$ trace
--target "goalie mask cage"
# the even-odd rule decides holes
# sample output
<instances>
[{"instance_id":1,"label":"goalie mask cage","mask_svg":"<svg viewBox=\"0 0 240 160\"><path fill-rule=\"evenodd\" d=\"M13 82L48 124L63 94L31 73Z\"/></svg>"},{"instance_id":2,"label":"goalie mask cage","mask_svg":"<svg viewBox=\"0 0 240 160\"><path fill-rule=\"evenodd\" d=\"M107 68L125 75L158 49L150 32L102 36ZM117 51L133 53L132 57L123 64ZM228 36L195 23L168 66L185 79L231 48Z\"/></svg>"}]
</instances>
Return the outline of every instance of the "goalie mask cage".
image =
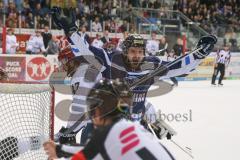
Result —
<instances>
[{"instance_id":1,"label":"goalie mask cage","mask_svg":"<svg viewBox=\"0 0 240 160\"><path fill-rule=\"evenodd\" d=\"M53 139L54 129L54 91L49 85L45 84L32 84L0 83L0 160L8 160L12 159L21 160L46 160L47 158L43 149L42 145L45 140L49 139ZM13 137L17 139L13 141Z\"/></svg>"}]
</instances>

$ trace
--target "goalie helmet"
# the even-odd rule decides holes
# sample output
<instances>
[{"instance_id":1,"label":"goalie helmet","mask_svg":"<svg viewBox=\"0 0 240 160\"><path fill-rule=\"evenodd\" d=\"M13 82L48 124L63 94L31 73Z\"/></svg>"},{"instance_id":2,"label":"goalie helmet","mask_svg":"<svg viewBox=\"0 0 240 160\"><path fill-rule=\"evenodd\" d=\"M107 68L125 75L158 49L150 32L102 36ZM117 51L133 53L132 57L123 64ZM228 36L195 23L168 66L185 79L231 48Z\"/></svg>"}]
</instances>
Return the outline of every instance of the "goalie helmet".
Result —
<instances>
[{"instance_id":1,"label":"goalie helmet","mask_svg":"<svg viewBox=\"0 0 240 160\"><path fill-rule=\"evenodd\" d=\"M90 91L87 97L87 106L88 116L92 119L96 118L95 112L97 108L98 109L100 113L99 117L102 118L107 116L118 117L121 115L125 114L125 115L129 113L131 108L132 102L132 95L126 82L122 81L118 79L114 80L110 80L104 79L105 80L100 80Z\"/></svg>"},{"instance_id":2,"label":"goalie helmet","mask_svg":"<svg viewBox=\"0 0 240 160\"><path fill-rule=\"evenodd\" d=\"M77 55L75 55L71 48L70 43L65 40L60 40L60 43L61 49L58 55L59 69L67 72L67 75L71 77L75 72L77 68L83 60L83 58L81 56Z\"/></svg>"},{"instance_id":3,"label":"goalie helmet","mask_svg":"<svg viewBox=\"0 0 240 160\"><path fill-rule=\"evenodd\" d=\"M60 70L62 70L66 71L68 76L72 76L78 66L74 60L75 56L72 51L70 46L68 44L68 46L62 49L61 50L58 55L59 66Z\"/></svg>"},{"instance_id":4,"label":"goalie helmet","mask_svg":"<svg viewBox=\"0 0 240 160\"><path fill-rule=\"evenodd\" d=\"M146 44L142 36L138 34L132 34L130 35L123 41L122 46L121 46L124 53L126 54L128 53L128 49L131 47L136 47L143 48L145 52L145 48Z\"/></svg>"}]
</instances>

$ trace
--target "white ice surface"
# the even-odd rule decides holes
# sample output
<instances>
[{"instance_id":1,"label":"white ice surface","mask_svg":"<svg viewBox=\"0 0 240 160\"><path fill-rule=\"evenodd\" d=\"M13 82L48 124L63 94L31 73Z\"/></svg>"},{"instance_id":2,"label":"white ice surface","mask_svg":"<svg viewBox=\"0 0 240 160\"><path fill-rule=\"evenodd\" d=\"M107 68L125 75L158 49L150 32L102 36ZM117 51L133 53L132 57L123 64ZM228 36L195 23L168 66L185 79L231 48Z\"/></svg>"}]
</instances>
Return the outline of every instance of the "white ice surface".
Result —
<instances>
[{"instance_id":1,"label":"white ice surface","mask_svg":"<svg viewBox=\"0 0 240 160\"><path fill-rule=\"evenodd\" d=\"M240 104L240 80L224 80L224 87L212 87L209 81L191 81L180 82L178 87L166 95L150 98L147 99L151 102L163 113L167 114L169 116L180 114L189 114L190 109L192 113L192 122L188 116L188 121L183 122L183 121L172 120L168 122L178 133L173 139L182 146L191 148L194 159L201 160L239 160L240 158ZM163 143L175 157L176 159L183 160L191 159L184 152L180 150L168 140L163 140ZM66 123L56 118L55 121L55 133L59 130L62 125L66 125ZM71 96L62 95L57 93L56 96L56 103L63 99L67 98L71 99Z\"/></svg>"}]
</instances>

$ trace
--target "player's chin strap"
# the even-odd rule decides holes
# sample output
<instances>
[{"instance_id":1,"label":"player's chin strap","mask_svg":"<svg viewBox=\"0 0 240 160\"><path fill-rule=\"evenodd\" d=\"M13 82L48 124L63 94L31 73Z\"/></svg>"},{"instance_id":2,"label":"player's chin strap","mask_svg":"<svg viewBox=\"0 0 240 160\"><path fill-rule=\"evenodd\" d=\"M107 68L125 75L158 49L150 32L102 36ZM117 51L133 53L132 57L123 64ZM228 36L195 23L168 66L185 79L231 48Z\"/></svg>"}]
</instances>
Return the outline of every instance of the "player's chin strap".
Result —
<instances>
[{"instance_id":1,"label":"player's chin strap","mask_svg":"<svg viewBox=\"0 0 240 160\"><path fill-rule=\"evenodd\" d=\"M172 66L181 61L187 56L189 56L191 54L197 53L197 54L201 53L199 51L203 49L203 46L200 46L189 53L184 55L185 56L182 56L171 62L165 65L163 65L159 67L155 70L147 75L134 82L130 84L130 89L132 90L137 86L154 77L159 75L164 72Z\"/></svg>"},{"instance_id":2,"label":"player's chin strap","mask_svg":"<svg viewBox=\"0 0 240 160\"><path fill-rule=\"evenodd\" d=\"M185 148L181 146L173 140L171 138L170 141L174 144L185 153L193 159L194 159L194 156L191 154L191 149L187 147L186 148L185 150ZM160 143L160 140L157 136L152 127L150 123L148 123L148 126L153 135L157 138ZM188 150L186 150L187 148ZM190 151L188 151L189 149Z\"/></svg>"}]
</instances>

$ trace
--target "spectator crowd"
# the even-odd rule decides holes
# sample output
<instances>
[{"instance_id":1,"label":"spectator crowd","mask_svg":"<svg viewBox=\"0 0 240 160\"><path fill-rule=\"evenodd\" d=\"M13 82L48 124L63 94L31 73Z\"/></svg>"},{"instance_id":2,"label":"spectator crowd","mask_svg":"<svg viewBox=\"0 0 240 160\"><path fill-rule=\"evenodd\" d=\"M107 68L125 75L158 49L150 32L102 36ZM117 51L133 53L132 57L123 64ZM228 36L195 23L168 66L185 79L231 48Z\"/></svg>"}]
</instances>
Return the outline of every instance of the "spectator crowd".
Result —
<instances>
[{"instance_id":1,"label":"spectator crowd","mask_svg":"<svg viewBox=\"0 0 240 160\"><path fill-rule=\"evenodd\" d=\"M87 30L91 31L100 32L106 29L112 33L119 32L123 32L127 30L134 31L137 29L132 25L131 25L128 14L121 11L123 9L130 9L133 7L149 8L160 9L162 0L119 0L76 0L73 6L75 7L77 15L78 22L80 26L85 25ZM0 3L0 26L3 26L3 16L6 16L6 26L12 28L19 28L17 27L26 28L42 28L46 25L49 25L50 13L50 9L52 5L56 5L52 1L46 0L2 0ZM70 6L63 6L66 7L63 11L67 11ZM53 28L55 27L53 23Z\"/></svg>"},{"instance_id":2,"label":"spectator crowd","mask_svg":"<svg viewBox=\"0 0 240 160\"><path fill-rule=\"evenodd\" d=\"M94 45L107 47L106 42L110 41L104 37L110 33L123 33L127 31L130 33L136 32L136 25L132 24L135 22L130 21L129 15L123 12L119 13L121 9L131 10L132 7L146 8L151 9L159 9L161 15L164 16L164 8L169 9L165 5L165 0L108 0L76 0L74 4L76 10L78 26L84 27L85 31L84 32L88 31L99 32L99 33L94 41ZM224 45L230 44L232 51L238 50L238 36L240 21L240 0L225 0L227 1L219 0L175 0L172 6L174 10L179 10L192 20L197 23L208 32L219 36L220 37L224 37ZM5 23L8 28L35 28L46 30L43 32L50 32L45 27L50 25L49 20L51 19L50 10L53 4L53 1L45 0L2 0L0 3L0 26L3 27L3 20L5 15ZM166 37L164 37L160 40L158 49L162 51L162 55L166 49ZM51 37L47 34L41 34L42 38L52 42L56 41L56 37ZM158 46L154 41L156 40L152 34L151 45ZM44 39L44 48L47 49L48 43ZM67 12L69 6L64 6L64 12ZM147 17L148 12L143 12L143 16ZM116 41L111 44L112 45L119 46ZM53 22L51 28L56 28ZM177 45L174 50L177 54ZM54 42L50 44L54 47ZM15 45L15 50L19 46Z\"/></svg>"},{"instance_id":3,"label":"spectator crowd","mask_svg":"<svg viewBox=\"0 0 240 160\"><path fill-rule=\"evenodd\" d=\"M240 32L240 27L239 29L240 21L240 0L176 0L173 7L174 10L179 10L182 12L193 21L197 23L205 30L209 33L211 33L219 36L220 37L224 37L224 45L226 45L230 44L231 48L232 51L237 50L237 37L238 37L237 33Z\"/></svg>"}]
</instances>

